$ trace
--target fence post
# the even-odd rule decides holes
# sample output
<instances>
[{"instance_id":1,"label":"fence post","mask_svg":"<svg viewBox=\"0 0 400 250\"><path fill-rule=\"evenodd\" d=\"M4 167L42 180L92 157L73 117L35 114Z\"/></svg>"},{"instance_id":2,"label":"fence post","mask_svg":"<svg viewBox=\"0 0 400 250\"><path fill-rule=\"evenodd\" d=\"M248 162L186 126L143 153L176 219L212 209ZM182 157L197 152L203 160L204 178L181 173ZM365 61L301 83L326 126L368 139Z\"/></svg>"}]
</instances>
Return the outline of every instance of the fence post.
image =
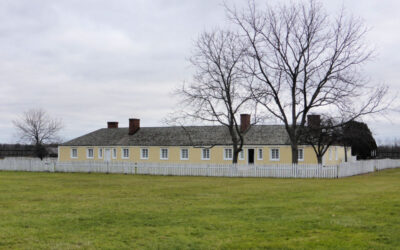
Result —
<instances>
[{"instance_id":1,"label":"fence post","mask_svg":"<svg viewBox=\"0 0 400 250\"><path fill-rule=\"evenodd\" d=\"M337 180L339 177L339 165L340 167L339 163L337 166L336 164L336 170Z\"/></svg>"},{"instance_id":2,"label":"fence post","mask_svg":"<svg viewBox=\"0 0 400 250\"><path fill-rule=\"evenodd\" d=\"M134 165L134 174L137 175L137 162L135 162Z\"/></svg>"}]
</instances>

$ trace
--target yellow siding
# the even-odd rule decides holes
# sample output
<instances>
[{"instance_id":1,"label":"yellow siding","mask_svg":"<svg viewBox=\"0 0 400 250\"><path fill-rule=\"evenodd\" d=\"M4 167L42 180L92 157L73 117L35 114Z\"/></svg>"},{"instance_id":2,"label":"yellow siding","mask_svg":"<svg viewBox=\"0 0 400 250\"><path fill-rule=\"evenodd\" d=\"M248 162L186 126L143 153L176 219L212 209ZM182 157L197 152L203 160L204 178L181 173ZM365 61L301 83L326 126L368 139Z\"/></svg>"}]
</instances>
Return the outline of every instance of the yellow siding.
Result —
<instances>
[{"instance_id":1,"label":"yellow siding","mask_svg":"<svg viewBox=\"0 0 400 250\"><path fill-rule=\"evenodd\" d=\"M59 162L80 161L104 161L105 155L105 149L111 149L111 161L151 162L152 163L178 163L227 164L231 163L231 160L224 160L224 149L230 146L216 146L210 149L210 160L202 160L201 158L202 148L169 146L169 147L158 147L160 146L145 147L133 146L129 147L99 147L81 146L77 147L61 146L59 148ZM289 164L291 163L291 148L287 145L279 145L275 146L244 146L244 160L238 160L239 164L246 164L248 157L248 149L254 149L254 160L255 164L280 164L284 163ZM323 163L326 165L333 165L341 163L344 159L344 147L340 146L331 146L323 157ZM304 160L299 162L299 164L317 164L317 159L311 146L300 146L304 151ZM280 157L279 161L274 161L270 159L270 151L274 148L279 149ZM189 160L180 160L180 150L183 148L187 148L189 153ZM165 148L168 149L168 159L166 160L160 159L160 152L161 148ZM149 159L140 159L141 148L148 148ZM122 152L123 148L129 148L129 159L122 159ZM93 148L94 152L94 158L87 158L87 148ZM78 151L78 158L71 158L71 149L75 147ZM117 151L116 159L112 159L112 149L115 148ZM99 148L103 148L103 157L99 159ZM263 155L262 159L259 159L259 149L263 149ZM350 149L348 152L348 158L352 155ZM328 153L330 149L332 153ZM338 153L334 153L336 149Z\"/></svg>"},{"instance_id":2,"label":"yellow siding","mask_svg":"<svg viewBox=\"0 0 400 250\"><path fill-rule=\"evenodd\" d=\"M324 156L323 159L323 163L327 165L333 165L338 164L345 161L345 152L344 147L340 146L331 146L327 151ZM351 155L351 149L348 149L348 160Z\"/></svg>"}]
</instances>

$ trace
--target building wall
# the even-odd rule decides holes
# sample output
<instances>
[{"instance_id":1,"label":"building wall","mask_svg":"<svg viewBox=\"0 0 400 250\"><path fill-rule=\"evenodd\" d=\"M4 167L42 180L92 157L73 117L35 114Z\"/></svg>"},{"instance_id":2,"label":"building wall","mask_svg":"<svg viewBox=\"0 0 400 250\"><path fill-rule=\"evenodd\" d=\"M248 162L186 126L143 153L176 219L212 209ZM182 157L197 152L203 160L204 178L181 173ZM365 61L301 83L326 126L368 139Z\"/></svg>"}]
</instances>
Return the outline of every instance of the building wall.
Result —
<instances>
[{"instance_id":1,"label":"building wall","mask_svg":"<svg viewBox=\"0 0 400 250\"><path fill-rule=\"evenodd\" d=\"M59 148L59 162L82 161L105 161L105 149L111 149L111 161L151 162L152 163L174 163L227 164L231 163L233 161L224 159L224 148L231 148L228 146L215 146L210 149L210 160L202 160L201 158L202 148L172 146L166 147L153 146L149 147L141 147L137 146L123 147L118 146L102 147L81 146L77 147L61 146ZM291 164L291 148L287 145L278 145L274 146L244 146L244 160L239 159L238 164L246 164L248 159L248 149L254 149L254 163L259 165L266 164ZM340 146L331 146L323 157L323 163L327 165L332 165L341 163L344 159L344 147ZM300 146L304 151L304 160L299 162L299 164L317 164L317 159L311 146ZM189 153L189 160L181 160L180 155L180 150L183 148L187 148ZM271 149L279 149L279 161L271 160ZM160 159L160 151L162 147L168 149L168 160ZM141 148L147 148L149 156L148 159L140 159ZM129 148L129 159L123 159L122 157L123 148ZM91 147L94 151L94 158L87 158L87 149ZM72 148L76 148L78 152L77 158L71 158L71 152ZM112 156L112 149L116 149L117 152L115 160ZM103 148L103 156L99 159L99 148ZM262 149L263 155L262 159L259 159L259 149ZM352 156L349 149L348 157Z\"/></svg>"},{"instance_id":2,"label":"building wall","mask_svg":"<svg viewBox=\"0 0 400 250\"><path fill-rule=\"evenodd\" d=\"M331 146L326 152L324 156L323 157L323 163L328 165L337 164L345 161L345 148L342 146ZM351 155L351 149L349 146L347 149L347 154L348 160L350 159Z\"/></svg>"}]
</instances>

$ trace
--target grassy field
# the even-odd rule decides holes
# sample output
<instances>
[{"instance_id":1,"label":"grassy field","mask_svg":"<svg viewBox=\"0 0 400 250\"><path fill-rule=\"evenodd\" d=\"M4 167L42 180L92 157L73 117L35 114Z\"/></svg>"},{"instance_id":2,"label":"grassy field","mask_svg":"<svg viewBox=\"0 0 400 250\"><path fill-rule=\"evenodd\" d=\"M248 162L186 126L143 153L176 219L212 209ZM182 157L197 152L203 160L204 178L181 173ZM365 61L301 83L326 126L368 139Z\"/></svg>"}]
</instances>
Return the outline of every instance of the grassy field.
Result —
<instances>
[{"instance_id":1,"label":"grassy field","mask_svg":"<svg viewBox=\"0 0 400 250\"><path fill-rule=\"evenodd\" d=\"M111 249L250 249L258 248L285 249L295 248L300 249L400 249L400 169L379 172L372 174L342 179L323 180L311 179L270 179L191 177L136 176L128 175L0 172L0 248L47 249L73 249L77 248L92 249L98 248Z\"/></svg>"}]
</instances>

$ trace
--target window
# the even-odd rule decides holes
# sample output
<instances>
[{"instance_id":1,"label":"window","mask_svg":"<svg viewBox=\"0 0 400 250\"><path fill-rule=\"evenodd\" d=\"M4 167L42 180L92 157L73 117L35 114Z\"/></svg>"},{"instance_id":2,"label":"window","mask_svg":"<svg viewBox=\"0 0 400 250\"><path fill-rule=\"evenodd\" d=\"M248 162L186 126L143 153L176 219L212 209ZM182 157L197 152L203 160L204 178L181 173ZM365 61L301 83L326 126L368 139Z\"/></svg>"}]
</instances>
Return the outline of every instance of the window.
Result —
<instances>
[{"instance_id":1,"label":"window","mask_svg":"<svg viewBox=\"0 0 400 250\"><path fill-rule=\"evenodd\" d=\"M329 160L332 160L332 148L329 148Z\"/></svg>"},{"instance_id":2,"label":"window","mask_svg":"<svg viewBox=\"0 0 400 250\"><path fill-rule=\"evenodd\" d=\"M298 148L298 159L299 161L303 161L304 159L304 151L301 147L299 150Z\"/></svg>"},{"instance_id":3,"label":"window","mask_svg":"<svg viewBox=\"0 0 400 250\"><path fill-rule=\"evenodd\" d=\"M279 161L280 159L279 150L278 148L274 148L270 150L270 160L273 161Z\"/></svg>"},{"instance_id":4,"label":"window","mask_svg":"<svg viewBox=\"0 0 400 250\"><path fill-rule=\"evenodd\" d=\"M164 148L163 147L160 151L160 159L165 160L169 159L168 158L168 149Z\"/></svg>"},{"instance_id":5,"label":"window","mask_svg":"<svg viewBox=\"0 0 400 250\"><path fill-rule=\"evenodd\" d=\"M77 148L72 148L71 151L71 158L77 158L78 157L78 153Z\"/></svg>"},{"instance_id":6,"label":"window","mask_svg":"<svg viewBox=\"0 0 400 250\"><path fill-rule=\"evenodd\" d=\"M148 157L148 149L146 148L142 148L141 151L141 159L148 159L149 155Z\"/></svg>"},{"instance_id":7,"label":"window","mask_svg":"<svg viewBox=\"0 0 400 250\"><path fill-rule=\"evenodd\" d=\"M112 150L113 154L112 152L112 158L115 159L117 158L117 150L118 149L114 148Z\"/></svg>"},{"instance_id":8,"label":"window","mask_svg":"<svg viewBox=\"0 0 400 250\"><path fill-rule=\"evenodd\" d=\"M244 149L242 149L239 153L239 160L244 160Z\"/></svg>"},{"instance_id":9,"label":"window","mask_svg":"<svg viewBox=\"0 0 400 250\"><path fill-rule=\"evenodd\" d=\"M181 149L181 160L188 160L189 158L189 154L188 149Z\"/></svg>"},{"instance_id":10,"label":"window","mask_svg":"<svg viewBox=\"0 0 400 250\"><path fill-rule=\"evenodd\" d=\"M94 158L94 153L93 148L88 148L87 151L87 158L91 159Z\"/></svg>"},{"instance_id":11,"label":"window","mask_svg":"<svg viewBox=\"0 0 400 250\"><path fill-rule=\"evenodd\" d=\"M224 151L224 160L232 160L233 155L232 154L232 148L225 148Z\"/></svg>"},{"instance_id":12,"label":"window","mask_svg":"<svg viewBox=\"0 0 400 250\"><path fill-rule=\"evenodd\" d=\"M202 151L202 160L209 160L210 158L210 149L206 148L203 148Z\"/></svg>"},{"instance_id":13,"label":"window","mask_svg":"<svg viewBox=\"0 0 400 250\"><path fill-rule=\"evenodd\" d=\"M263 149L259 148L261 149L258 149L258 160L263 160Z\"/></svg>"},{"instance_id":14,"label":"window","mask_svg":"<svg viewBox=\"0 0 400 250\"><path fill-rule=\"evenodd\" d=\"M127 148L123 148L122 151L122 158L124 159L128 159L129 157L129 149Z\"/></svg>"},{"instance_id":15,"label":"window","mask_svg":"<svg viewBox=\"0 0 400 250\"><path fill-rule=\"evenodd\" d=\"M338 149L335 145L335 159L337 162L338 158Z\"/></svg>"},{"instance_id":16,"label":"window","mask_svg":"<svg viewBox=\"0 0 400 250\"><path fill-rule=\"evenodd\" d=\"M98 150L98 158L101 159L103 158L103 150L104 149L100 148Z\"/></svg>"}]
</instances>

